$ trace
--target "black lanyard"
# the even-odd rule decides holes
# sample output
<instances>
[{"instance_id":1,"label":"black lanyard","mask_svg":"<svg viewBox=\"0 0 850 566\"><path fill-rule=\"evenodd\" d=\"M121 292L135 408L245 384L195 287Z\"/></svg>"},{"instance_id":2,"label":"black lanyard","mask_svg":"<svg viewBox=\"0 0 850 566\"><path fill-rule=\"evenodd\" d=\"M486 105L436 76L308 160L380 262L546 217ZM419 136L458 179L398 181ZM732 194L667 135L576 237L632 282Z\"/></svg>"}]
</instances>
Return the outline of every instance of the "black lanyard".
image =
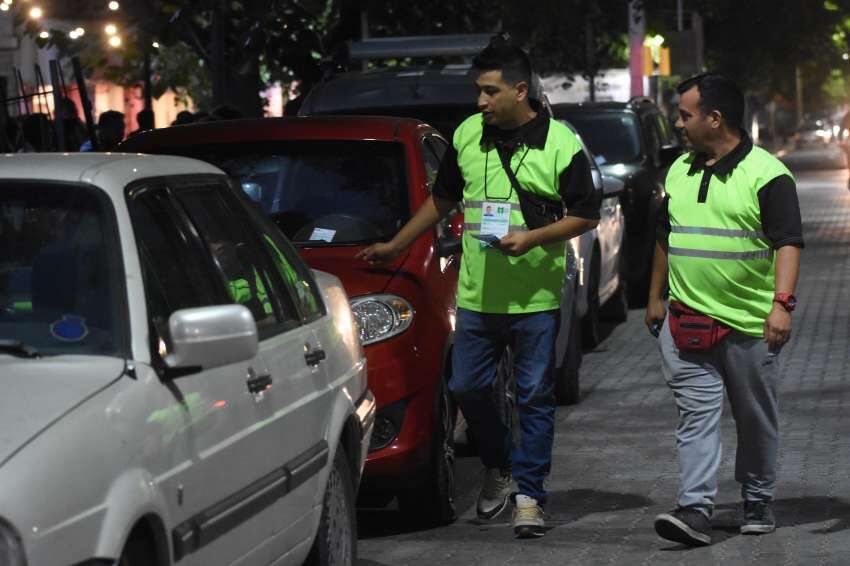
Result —
<instances>
[{"instance_id":1,"label":"black lanyard","mask_svg":"<svg viewBox=\"0 0 850 566\"><path fill-rule=\"evenodd\" d=\"M484 187L485 200L501 200L505 201L510 200L513 194L513 184L509 182L510 188L509 194L505 197L490 196L488 193L488 168L489 148L485 155ZM530 146L526 146L526 148L520 159L514 174L516 176L522 164L530 149ZM506 167L510 167L510 158L513 154L513 151L510 156L507 157ZM497 155L499 151L498 147L496 147ZM499 155L500 161L503 158Z\"/></svg>"}]
</instances>

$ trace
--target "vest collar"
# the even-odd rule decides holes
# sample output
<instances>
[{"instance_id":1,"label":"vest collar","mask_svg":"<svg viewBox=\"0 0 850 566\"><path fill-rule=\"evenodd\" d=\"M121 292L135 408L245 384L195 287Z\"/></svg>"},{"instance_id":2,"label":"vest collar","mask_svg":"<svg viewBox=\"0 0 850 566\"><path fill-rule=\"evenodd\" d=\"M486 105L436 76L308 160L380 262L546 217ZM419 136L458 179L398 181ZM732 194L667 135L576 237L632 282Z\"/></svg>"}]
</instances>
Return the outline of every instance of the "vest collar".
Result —
<instances>
[{"instance_id":1,"label":"vest collar","mask_svg":"<svg viewBox=\"0 0 850 566\"><path fill-rule=\"evenodd\" d=\"M536 117L518 128L511 130L503 130L494 126L484 125L482 131L480 145L499 144L499 143L515 147L519 145L526 145L531 148L540 149L544 149L548 135L549 123L549 117L543 112L538 109Z\"/></svg>"},{"instance_id":2,"label":"vest collar","mask_svg":"<svg viewBox=\"0 0 850 566\"><path fill-rule=\"evenodd\" d=\"M710 168L714 174L724 177L731 173L740 162L749 154L753 147L752 141L747 133L742 128L740 131L741 140L737 146L731 151L712 166ZM693 175L700 170L707 169L706 163L708 156L704 153L692 153L690 160L689 176Z\"/></svg>"}]
</instances>

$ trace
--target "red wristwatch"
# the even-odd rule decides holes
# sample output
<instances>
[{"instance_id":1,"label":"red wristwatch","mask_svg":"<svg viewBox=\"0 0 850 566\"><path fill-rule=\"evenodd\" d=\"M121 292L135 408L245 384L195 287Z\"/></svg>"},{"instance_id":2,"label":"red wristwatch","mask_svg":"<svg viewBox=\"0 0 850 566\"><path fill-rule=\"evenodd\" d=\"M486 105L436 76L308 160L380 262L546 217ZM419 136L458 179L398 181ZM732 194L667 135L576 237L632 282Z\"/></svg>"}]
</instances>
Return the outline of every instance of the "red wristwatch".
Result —
<instances>
[{"instance_id":1,"label":"red wristwatch","mask_svg":"<svg viewBox=\"0 0 850 566\"><path fill-rule=\"evenodd\" d=\"M773 301L778 303L784 307L786 311L791 312L796 308L797 304L797 299L793 294L789 293L775 293Z\"/></svg>"}]
</instances>

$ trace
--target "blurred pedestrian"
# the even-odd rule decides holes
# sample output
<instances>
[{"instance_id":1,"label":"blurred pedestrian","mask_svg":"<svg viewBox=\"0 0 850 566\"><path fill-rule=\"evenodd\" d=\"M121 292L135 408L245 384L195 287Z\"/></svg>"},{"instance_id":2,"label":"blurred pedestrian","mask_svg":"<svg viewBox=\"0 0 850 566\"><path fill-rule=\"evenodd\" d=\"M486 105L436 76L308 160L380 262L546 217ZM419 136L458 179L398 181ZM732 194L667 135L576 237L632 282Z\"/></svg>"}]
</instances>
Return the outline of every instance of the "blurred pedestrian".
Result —
<instances>
[{"instance_id":1,"label":"blurred pedestrian","mask_svg":"<svg viewBox=\"0 0 850 566\"><path fill-rule=\"evenodd\" d=\"M100 114L97 126L97 133L99 145L98 150L106 152L113 151L124 138L125 127L124 120L124 114L118 111L109 110ZM93 146L91 140L87 140L79 149L84 152L93 150Z\"/></svg>"},{"instance_id":2,"label":"blurred pedestrian","mask_svg":"<svg viewBox=\"0 0 850 566\"><path fill-rule=\"evenodd\" d=\"M80 119L77 106L70 98L64 97L61 100L62 107L64 136L64 144L63 151L77 151L87 138L85 125Z\"/></svg>"},{"instance_id":3,"label":"blurred pedestrian","mask_svg":"<svg viewBox=\"0 0 850 566\"><path fill-rule=\"evenodd\" d=\"M33 113L23 116L21 123L22 136L24 141L20 151L26 152L47 152L56 150L53 125L46 114L42 113Z\"/></svg>"},{"instance_id":4,"label":"blurred pedestrian","mask_svg":"<svg viewBox=\"0 0 850 566\"><path fill-rule=\"evenodd\" d=\"M663 538L693 546L711 544L711 519L717 488L716 474L721 456L720 422L725 385L737 429L736 479L741 485L744 510L741 534L771 533L776 527L771 504L775 493L778 446L778 409L777 392L782 346L789 340L801 249L803 245L800 211L793 176L779 160L753 143L741 126L745 107L742 91L732 80L716 74L703 74L680 83L677 126L692 149L672 164L666 179L667 196L661 209L649 299L645 320L651 331L659 337L663 373L678 406L679 422L676 434L680 468L680 488L676 509L655 518L655 530ZM666 285L670 295L669 313L662 299Z\"/></svg>"},{"instance_id":5,"label":"blurred pedestrian","mask_svg":"<svg viewBox=\"0 0 850 566\"><path fill-rule=\"evenodd\" d=\"M22 129L18 118L13 117L9 117L6 123L6 137L10 147L10 152L15 153L28 152L33 150L26 142L23 137Z\"/></svg>"},{"instance_id":6,"label":"blurred pedestrian","mask_svg":"<svg viewBox=\"0 0 850 566\"><path fill-rule=\"evenodd\" d=\"M188 124L195 122L195 117L192 112L187 110L183 110L178 113L174 121L170 125L172 126Z\"/></svg>"},{"instance_id":7,"label":"blurred pedestrian","mask_svg":"<svg viewBox=\"0 0 850 566\"><path fill-rule=\"evenodd\" d=\"M244 117L243 113L238 109L230 105L220 105L213 109L210 117L214 120L227 120L240 119Z\"/></svg>"},{"instance_id":8,"label":"blurred pedestrian","mask_svg":"<svg viewBox=\"0 0 850 566\"><path fill-rule=\"evenodd\" d=\"M433 194L390 242L374 244L357 255L372 263L395 258L463 201L466 221L457 298L457 316L449 388L458 401L476 442L486 472L477 505L478 518L491 519L507 508L515 479L518 491L514 499L513 527L516 537L539 537L545 534L544 506L548 497L543 483L550 472L555 410L554 393L555 340L559 330L561 295L566 270L565 241L597 226L601 200L592 182L590 166L573 131L550 118L530 96L532 70L528 54L499 35L473 60L479 113L469 117L457 128L434 183ZM512 352L521 441L514 446L509 425L501 419L492 393L497 370L507 347ZM482 217L485 207L491 206L491 218Z\"/></svg>"},{"instance_id":9,"label":"blurred pedestrian","mask_svg":"<svg viewBox=\"0 0 850 566\"><path fill-rule=\"evenodd\" d=\"M154 114L152 110L148 109L142 109L137 113L136 117L138 128L129 134L129 137L145 131L154 129Z\"/></svg>"}]
</instances>

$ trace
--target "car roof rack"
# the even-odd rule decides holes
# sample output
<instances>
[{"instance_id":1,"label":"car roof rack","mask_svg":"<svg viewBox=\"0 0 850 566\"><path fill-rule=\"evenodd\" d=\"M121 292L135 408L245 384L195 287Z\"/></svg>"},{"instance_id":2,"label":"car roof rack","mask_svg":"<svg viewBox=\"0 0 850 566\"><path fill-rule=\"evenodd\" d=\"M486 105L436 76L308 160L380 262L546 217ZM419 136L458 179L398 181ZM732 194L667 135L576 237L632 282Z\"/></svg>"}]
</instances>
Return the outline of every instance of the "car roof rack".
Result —
<instances>
[{"instance_id":1,"label":"car roof rack","mask_svg":"<svg viewBox=\"0 0 850 566\"><path fill-rule=\"evenodd\" d=\"M453 35L391 37L383 38L371 38L358 41L350 41L346 43L345 56L348 60L382 59L408 57L439 57L454 56L473 57L482 51L489 43L491 36L487 34L457 34Z\"/></svg>"}]
</instances>

